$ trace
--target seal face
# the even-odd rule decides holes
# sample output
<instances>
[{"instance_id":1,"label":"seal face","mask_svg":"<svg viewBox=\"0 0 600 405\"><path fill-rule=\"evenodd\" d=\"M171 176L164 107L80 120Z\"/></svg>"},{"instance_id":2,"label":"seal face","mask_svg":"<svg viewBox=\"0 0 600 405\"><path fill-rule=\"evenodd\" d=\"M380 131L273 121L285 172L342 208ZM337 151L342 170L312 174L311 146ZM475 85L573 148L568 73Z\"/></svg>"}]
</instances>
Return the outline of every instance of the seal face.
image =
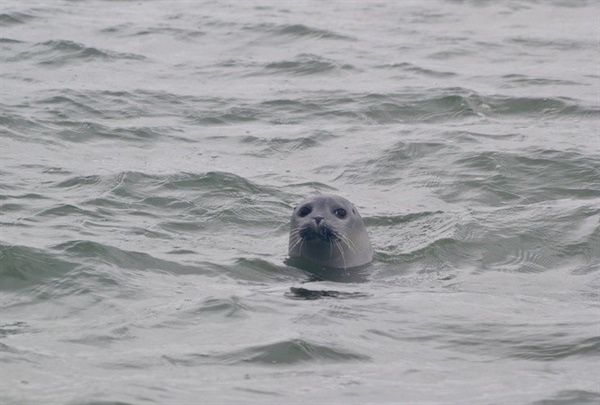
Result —
<instances>
[{"instance_id":1,"label":"seal face","mask_svg":"<svg viewBox=\"0 0 600 405\"><path fill-rule=\"evenodd\" d=\"M301 202L292 212L289 243L289 257L305 259L327 267L344 269L362 266L372 262L373 254L369 237L360 215L354 205L344 198L336 195L316 195Z\"/></svg>"}]
</instances>

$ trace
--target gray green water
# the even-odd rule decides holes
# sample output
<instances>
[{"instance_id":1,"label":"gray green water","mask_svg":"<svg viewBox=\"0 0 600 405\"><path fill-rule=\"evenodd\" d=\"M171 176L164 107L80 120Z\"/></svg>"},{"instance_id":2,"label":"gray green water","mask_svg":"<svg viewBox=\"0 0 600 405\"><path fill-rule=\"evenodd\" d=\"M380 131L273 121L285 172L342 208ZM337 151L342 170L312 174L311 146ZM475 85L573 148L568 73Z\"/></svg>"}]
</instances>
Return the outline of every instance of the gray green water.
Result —
<instances>
[{"instance_id":1,"label":"gray green water","mask_svg":"<svg viewBox=\"0 0 600 405\"><path fill-rule=\"evenodd\" d=\"M0 178L0 402L4 404L199 403L210 404L379 403L412 404L598 404L600 398L599 222L600 8L598 1L398 1L392 2L230 1L3 1L0 5ZM363 272L320 277L286 264L288 223L294 203L315 192L340 193L355 203L365 218L377 260Z\"/></svg>"}]
</instances>

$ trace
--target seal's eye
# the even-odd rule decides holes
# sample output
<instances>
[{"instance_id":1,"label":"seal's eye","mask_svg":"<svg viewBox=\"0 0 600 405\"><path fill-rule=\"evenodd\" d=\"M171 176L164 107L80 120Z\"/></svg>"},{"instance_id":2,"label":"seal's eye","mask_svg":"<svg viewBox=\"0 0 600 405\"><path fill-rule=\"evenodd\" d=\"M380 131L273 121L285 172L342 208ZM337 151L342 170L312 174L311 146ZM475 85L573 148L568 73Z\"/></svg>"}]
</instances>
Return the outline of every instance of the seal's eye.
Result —
<instances>
[{"instance_id":1,"label":"seal's eye","mask_svg":"<svg viewBox=\"0 0 600 405\"><path fill-rule=\"evenodd\" d=\"M307 206L303 206L299 211L299 215L300 217L304 217L312 212L312 208L308 205Z\"/></svg>"},{"instance_id":2,"label":"seal's eye","mask_svg":"<svg viewBox=\"0 0 600 405\"><path fill-rule=\"evenodd\" d=\"M334 213L338 218L342 218L346 217L347 213L343 208L340 208L336 210L335 209Z\"/></svg>"}]
</instances>

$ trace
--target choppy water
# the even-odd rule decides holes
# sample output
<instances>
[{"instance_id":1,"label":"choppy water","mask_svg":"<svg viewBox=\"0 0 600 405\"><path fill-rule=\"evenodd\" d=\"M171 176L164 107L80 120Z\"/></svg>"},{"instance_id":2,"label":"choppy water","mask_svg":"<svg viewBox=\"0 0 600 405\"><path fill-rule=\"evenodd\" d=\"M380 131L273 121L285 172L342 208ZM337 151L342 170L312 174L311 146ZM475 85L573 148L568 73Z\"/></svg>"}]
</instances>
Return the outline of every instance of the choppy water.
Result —
<instances>
[{"instance_id":1,"label":"choppy water","mask_svg":"<svg viewBox=\"0 0 600 405\"><path fill-rule=\"evenodd\" d=\"M597 404L600 399L599 212L600 26L598 1L403 1L389 2L211 1L3 1L1 6L1 194L0 399L2 404L181 403L289 403ZM341 193L358 206L368 226L377 261L363 273L320 279L286 264L288 222L293 204L315 191Z\"/></svg>"}]
</instances>

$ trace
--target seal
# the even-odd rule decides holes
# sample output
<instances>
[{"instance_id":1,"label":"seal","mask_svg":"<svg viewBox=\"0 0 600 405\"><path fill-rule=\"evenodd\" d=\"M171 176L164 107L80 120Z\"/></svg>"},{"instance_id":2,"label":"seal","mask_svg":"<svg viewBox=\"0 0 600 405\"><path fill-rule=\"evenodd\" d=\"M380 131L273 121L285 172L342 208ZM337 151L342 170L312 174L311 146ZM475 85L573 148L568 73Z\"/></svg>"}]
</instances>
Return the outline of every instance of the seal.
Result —
<instances>
[{"instance_id":1,"label":"seal","mask_svg":"<svg viewBox=\"0 0 600 405\"><path fill-rule=\"evenodd\" d=\"M344 198L336 195L315 195L304 200L295 207L291 217L289 244L289 253L290 258L304 259L328 268L341 269L360 267L370 263L373 259L373 253L369 237L366 228L358 211L351 202Z\"/></svg>"}]
</instances>

